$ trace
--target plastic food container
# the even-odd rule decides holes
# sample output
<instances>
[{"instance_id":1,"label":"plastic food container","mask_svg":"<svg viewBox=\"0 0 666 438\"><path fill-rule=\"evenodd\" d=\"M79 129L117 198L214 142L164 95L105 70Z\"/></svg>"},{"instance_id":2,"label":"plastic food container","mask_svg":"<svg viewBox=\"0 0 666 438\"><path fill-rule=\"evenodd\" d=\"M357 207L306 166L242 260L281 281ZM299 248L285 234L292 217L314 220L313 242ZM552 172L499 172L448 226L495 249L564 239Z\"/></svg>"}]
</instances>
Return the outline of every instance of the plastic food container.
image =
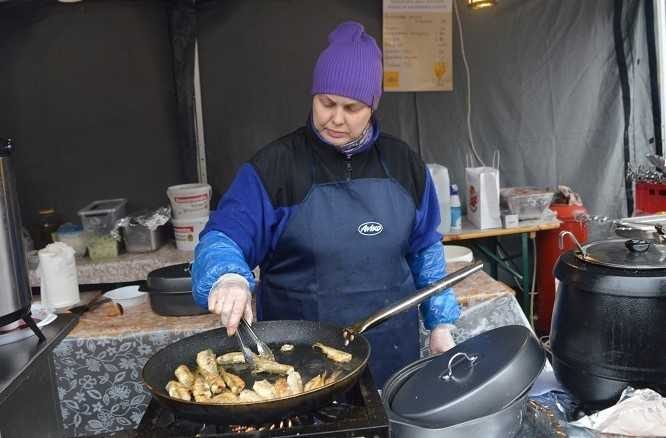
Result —
<instances>
[{"instance_id":1,"label":"plastic food container","mask_svg":"<svg viewBox=\"0 0 666 438\"><path fill-rule=\"evenodd\" d=\"M127 252L134 253L139 253L155 251L163 245L164 239L163 227L159 227L154 230L151 230L146 226L138 224L131 224L128 226L123 228L123 238Z\"/></svg>"},{"instance_id":2,"label":"plastic food container","mask_svg":"<svg viewBox=\"0 0 666 438\"><path fill-rule=\"evenodd\" d=\"M193 251L199 240L199 235L204 228L209 219L207 216L189 219L172 219L173 226L177 250L188 251Z\"/></svg>"},{"instance_id":3,"label":"plastic food container","mask_svg":"<svg viewBox=\"0 0 666 438\"><path fill-rule=\"evenodd\" d=\"M88 254L90 259L94 261L117 257L119 252L118 249L118 242L110 235L98 235L93 233L88 235L86 239L87 241Z\"/></svg>"},{"instance_id":4,"label":"plastic food container","mask_svg":"<svg viewBox=\"0 0 666 438\"><path fill-rule=\"evenodd\" d=\"M139 285L135 285L131 286L127 286L111 290L105 293L104 296L111 299L125 308L134 306L146 302L146 293L139 291Z\"/></svg>"},{"instance_id":5,"label":"plastic food container","mask_svg":"<svg viewBox=\"0 0 666 438\"><path fill-rule=\"evenodd\" d=\"M554 193L538 187L515 187L511 188L505 188L500 190L501 203L507 207L511 213L519 216L519 220L540 219L545 211L550 205L554 196Z\"/></svg>"},{"instance_id":6,"label":"plastic food container","mask_svg":"<svg viewBox=\"0 0 666 438\"><path fill-rule=\"evenodd\" d=\"M200 218L207 215L209 211L212 192L212 187L208 184L182 184L168 187L167 192L171 205L174 219L189 219Z\"/></svg>"},{"instance_id":7,"label":"plastic food container","mask_svg":"<svg viewBox=\"0 0 666 438\"><path fill-rule=\"evenodd\" d=\"M462 262L471 263L474 257L472 251L468 248L463 246L451 245L444 245L445 260L447 264L457 262Z\"/></svg>"},{"instance_id":8,"label":"plastic food container","mask_svg":"<svg viewBox=\"0 0 666 438\"><path fill-rule=\"evenodd\" d=\"M59 227L56 233L56 237L57 241L64 243L74 249L77 256L84 256L86 252L86 240L83 229L80 225L76 225L68 223Z\"/></svg>"},{"instance_id":9,"label":"plastic food container","mask_svg":"<svg viewBox=\"0 0 666 438\"><path fill-rule=\"evenodd\" d=\"M126 215L125 211L127 200L123 198L117 199L101 200L95 201L78 211L78 215L80 216L84 231L88 233L103 234L109 234L113 229L115 224L118 220Z\"/></svg>"}]
</instances>

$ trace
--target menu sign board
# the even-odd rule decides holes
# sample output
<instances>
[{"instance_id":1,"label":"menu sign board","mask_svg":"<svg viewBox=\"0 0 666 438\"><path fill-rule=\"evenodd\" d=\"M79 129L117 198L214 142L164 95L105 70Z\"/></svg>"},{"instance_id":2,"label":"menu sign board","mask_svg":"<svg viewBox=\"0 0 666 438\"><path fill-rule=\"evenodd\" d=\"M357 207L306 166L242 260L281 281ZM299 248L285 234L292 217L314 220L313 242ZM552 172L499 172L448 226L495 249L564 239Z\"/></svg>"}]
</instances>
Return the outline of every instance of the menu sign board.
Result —
<instances>
[{"instance_id":1,"label":"menu sign board","mask_svg":"<svg viewBox=\"0 0 666 438\"><path fill-rule=\"evenodd\" d=\"M384 91L449 91L453 90L452 61L452 0L383 0L383 47L384 69Z\"/></svg>"}]
</instances>

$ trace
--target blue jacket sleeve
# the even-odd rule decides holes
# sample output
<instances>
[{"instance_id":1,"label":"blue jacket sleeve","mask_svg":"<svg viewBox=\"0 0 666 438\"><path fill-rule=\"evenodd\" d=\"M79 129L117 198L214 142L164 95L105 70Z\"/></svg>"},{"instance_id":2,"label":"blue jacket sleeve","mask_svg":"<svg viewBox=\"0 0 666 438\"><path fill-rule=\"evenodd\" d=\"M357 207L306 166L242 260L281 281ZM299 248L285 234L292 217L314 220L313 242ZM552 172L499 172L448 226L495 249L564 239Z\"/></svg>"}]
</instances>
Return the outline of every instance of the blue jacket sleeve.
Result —
<instances>
[{"instance_id":1,"label":"blue jacket sleeve","mask_svg":"<svg viewBox=\"0 0 666 438\"><path fill-rule=\"evenodd\" d=\"M420 289L443 278L446 273L446 266L441 238L441 234L437 231L440 221L439 205L435 189L428 170L426 168L426 178L423 196L416 214L415 222L410 239L410 251L407 260L415 282L415 286ZM460 317L460 308L452 289L448 289L424 301L420 307L425 326L429 331L441 324L454 323Z\"/></svg>"},{"instance_id":2,"label":"blue jacket sleeve","mask_svg":"<svg viewBox=\"0 0 666 438\"><path fill-rule=\"evenodd\" d=\"M269 250L273 237L274 224L278 218L262 182L250 164L243 164L230 187L221 200L206 226L200 235L200 240L195 250L195 257L192 268L193 295L197 304L207 308L207 298L214 282L224 273L236 273L245 277L253 290L256 282L251 272L252 268L260 264Z\"/></svg>"},{"instance_id":3,"label":"blue jacket sleeve","mask_svg":"<svg viewBox=\"0 0 666 438\"><path fill-rule=\"evenodd\" d=\"M195 257L192 267L192 291L195 302L202 307L207 308L208 296L213 285L224 273L235 273L241 275L247 279L251 289L255 288L256 282L239 246L225 234L219 231L211 231L202 236L195 249Z\"/></svg>"},{"instance_id":4,"label":"blue jacket sleeve","mask_svg":"<svg viewBox=\"0 0 666 438\"><path fill-rule=\"evenodd\" d=\"M234 241L241 250L248 265L253 268L261 263L270 248L273 237L274 226L278 219L276 212L261 180L252 165L246 163L239 170L233 182L218 204L209 221L201 234L200 238L212 231L220 231Z\"/></svg>"},{"instance_id":5,"label":"blue jacket sleeve","mask_svg":"<svg viewBox=\"0 0 666 438\"><path fill-rule=\"evenodd\" d=\"M444 257L443 247L440 241L415 254L408 256L408 263L413 275L416 287L420 289L442 279L446 273L446 265ZM460 316L461 310L452 289L450 288L424 301L420 307L426 329L431 330L437 326L443 324L450 324L455 322Z\"/></svg>"}]
</instances>

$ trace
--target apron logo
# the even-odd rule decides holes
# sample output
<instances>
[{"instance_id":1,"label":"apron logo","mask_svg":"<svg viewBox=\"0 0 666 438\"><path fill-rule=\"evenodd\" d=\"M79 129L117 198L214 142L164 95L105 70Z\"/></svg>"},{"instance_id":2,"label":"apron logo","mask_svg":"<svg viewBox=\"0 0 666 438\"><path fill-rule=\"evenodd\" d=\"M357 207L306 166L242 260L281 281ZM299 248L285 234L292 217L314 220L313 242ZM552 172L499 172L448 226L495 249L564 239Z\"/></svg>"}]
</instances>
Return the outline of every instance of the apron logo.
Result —
<instances>
[{"instance_id":1,"label":"apron logo","mask_svg":"<svg viewBox=\"0 0 666 438\"><path fill-rule=\"evenodd\" d=\"M374 236L380 234L383 230L383 225L377 222L366 222L358 226L358 232L365 236Z\"/></svg>"}]
</instances>

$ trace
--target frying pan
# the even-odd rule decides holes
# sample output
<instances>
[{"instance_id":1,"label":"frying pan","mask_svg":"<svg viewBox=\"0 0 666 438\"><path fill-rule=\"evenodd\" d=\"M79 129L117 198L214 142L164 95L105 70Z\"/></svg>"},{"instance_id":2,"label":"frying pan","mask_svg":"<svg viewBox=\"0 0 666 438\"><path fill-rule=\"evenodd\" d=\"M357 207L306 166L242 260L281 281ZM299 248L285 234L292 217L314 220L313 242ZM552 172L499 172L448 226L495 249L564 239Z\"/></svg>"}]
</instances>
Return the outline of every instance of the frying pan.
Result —
<instances>
[{"instance_id":1,"label":"frying pan","mask_svg":"<svg viewBox=\"0 0 666 438\"><path fill-rule=\"evenodd\" d=\"M292 365L301 375L304 383L323 371L341 373L335 381L320 388L289 397L265 401L229 404L213 404L184 401L170 397L165 389L167 382L174 379L174 371L180 364L186 364L192 369L196 369L195 359L198 352L210 348L218 355L240 350L235 337L228 337L224 327L196 334L169 345L152 356L143 367L142 376L144 383L157 400L172 410L179 416L197 421L221 424L264 424L312 411L331 402L336 395L343 393L355 384L367 364L370 354L370 344L362 334L366 330L407 309L416 305L441 290L452 286L482 268L482 263L478 262L453 273L402 301L384 309L357 323L346 328L315 321L289 320L261 321L253 324L254 331L273 351L278 362ZM317 342L352 353L352 360L344 365L333 362L311 347ZM254 381L266 379L272 382L278 377L262 373L256 375L244 364L224 368L244 379L247 388L252 388ZM284 344L292 344L295 348L290 352L281 352L280 347Z\"/></svg>"}]
</instances>

